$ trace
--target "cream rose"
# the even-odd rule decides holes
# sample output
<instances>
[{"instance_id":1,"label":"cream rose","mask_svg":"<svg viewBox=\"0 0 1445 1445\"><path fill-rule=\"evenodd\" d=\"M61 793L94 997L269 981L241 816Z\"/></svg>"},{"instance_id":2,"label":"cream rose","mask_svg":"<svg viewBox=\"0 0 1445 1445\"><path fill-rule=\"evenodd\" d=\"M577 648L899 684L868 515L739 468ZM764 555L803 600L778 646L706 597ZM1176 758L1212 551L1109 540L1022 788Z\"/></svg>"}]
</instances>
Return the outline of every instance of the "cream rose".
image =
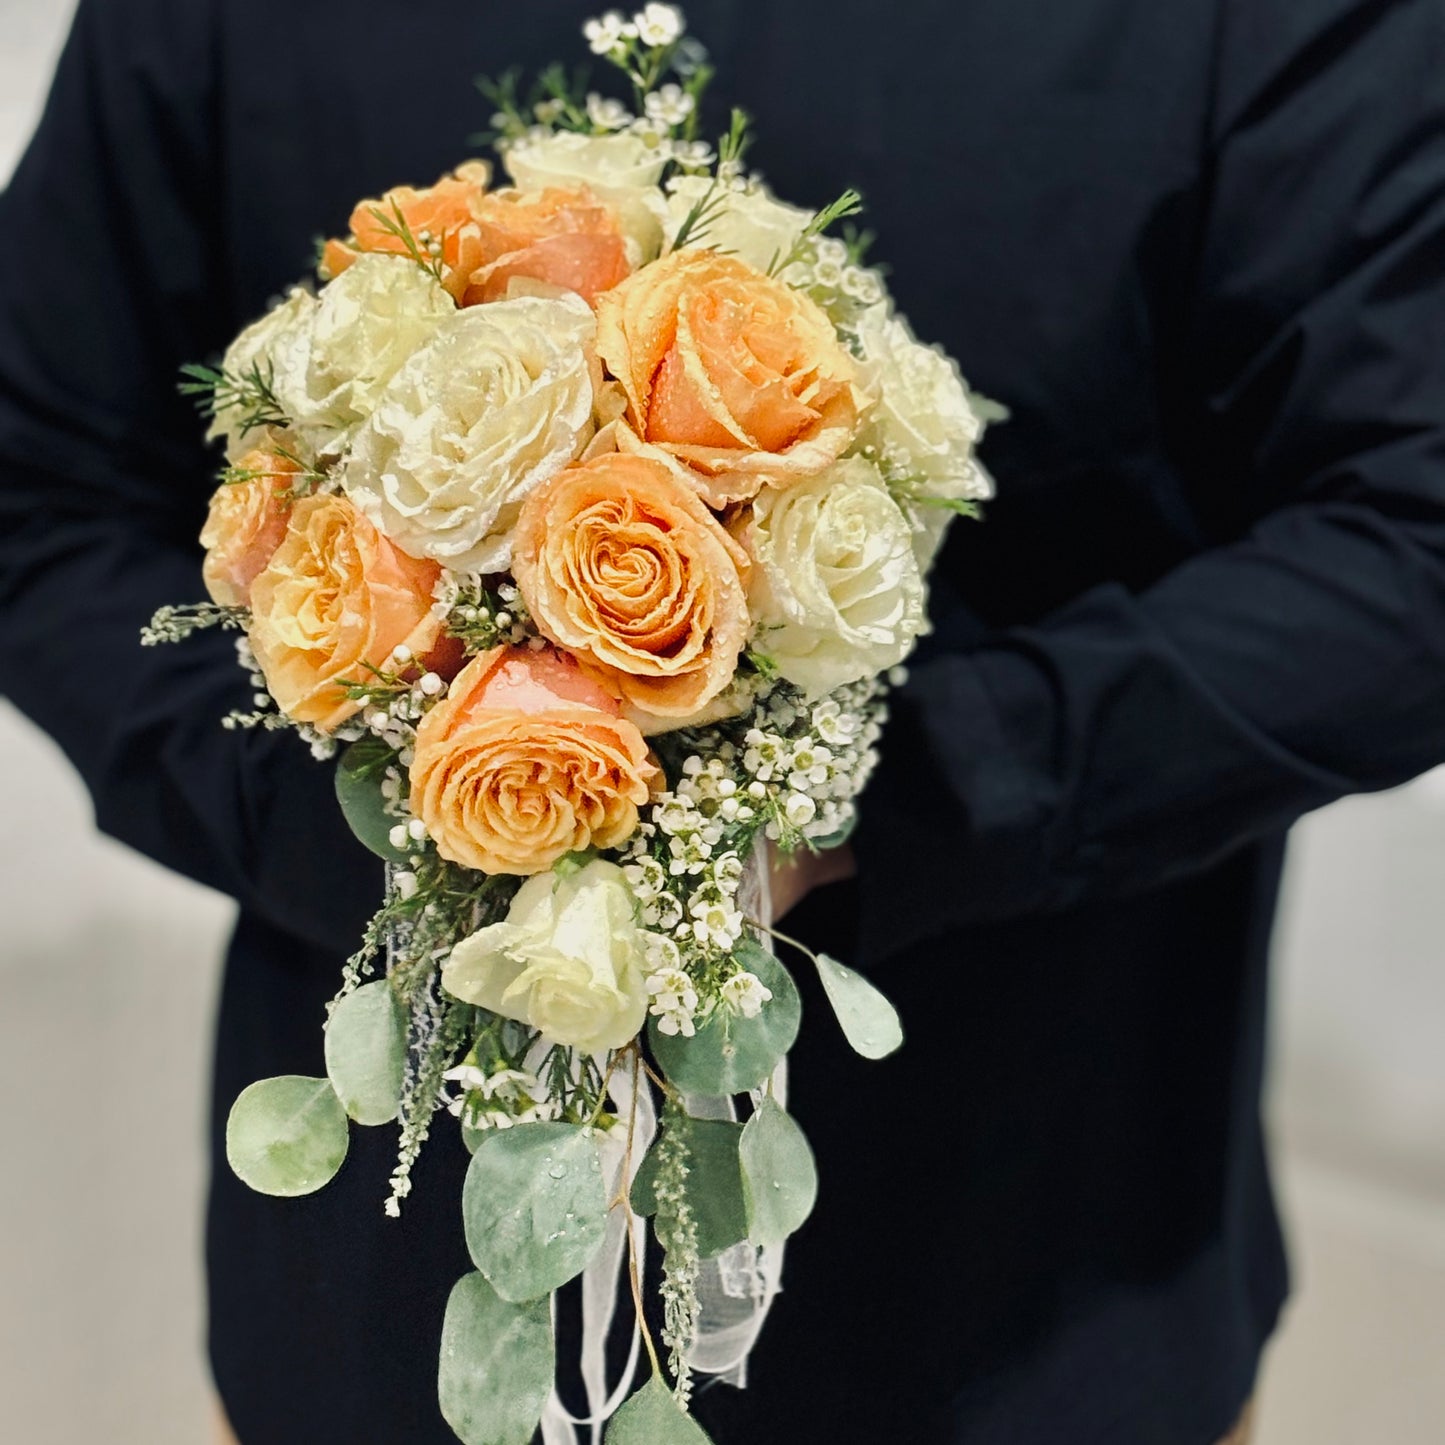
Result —
<instances>
[{"instance_id":1,"label":"cream rose","mask_svg":"<svg viewBox=\"0 0 1445 1445\"><path fill-rule=\"evenodd\" d=\"M862 418L857 444L874 452L889 475L899 479L916 500L905 505L914 529L915 549L922 567L930 565L953 514L935 502L982 500L992 495L991 480L973 457L984 427L956 362L942 350L917 341L903 318L890 315L887 307L876 307L863 314L858 327L865 385L876 399Z\"/></svg>"},{"instance_id":2,"label":"cream rose","mask_svg":"<svg viewBox=\"0 0 1445 1445\"><path fill-rule=\"evenodd\" d=\"M362 256L324 289L300 327L275 349L274 391L301 449L314 458L338 455L355 428L371 414L395 373L457 309L444 287L412 260L383 254Z\"/></svg>"},{"instance_id":3,"label":"cream rose","mask_svg":"<svg viewBox=\"0 0 1445 1445\"><path fill-rule=\"evenodd\" d=\"M710 208L710 219L699 245L730 256L766 273L775 262L787 256L813 218L813 213L777 200L766 187L756 184L741 189L718 192ZM714 182L707 176L680 176L668 184L666 236L675 237L689 212L706 197Z\"/></svg>"},{"instance_id":4,"label":"cream rose","mask_svg":"<svg viewBox=\"0 0 1445 1445\"><path fill-rule=\"evenodd\" d=\"M541 191L550 187L573 188L584 186L615 212L629 241L631 265L637 266L656 257L662 244L665 203L657 184L666 163L666 154L636 134L585 135L574 132L559 132L511 145L504 156L504 165L520 191Z\"/></svg>"},{"instance_id":5,"label":"cream rose","mask_svg":"<svg viewBox=\"0 0 1445 1445\"><path fill-rule=\"evenodd\" d=\"M244 382L255 373L268 385L274 385L277 370L294 368L294 354L305 345L305 338L317 305L316 296L297 286L291 290L286 299L242 331L234 340L223 358L221 369L231 380ZM261 440L262 428L246 428L244 422L246 406L233 405L218 408L208 432L208 439L224 438L228 461L235 464Z\"/></svg>"},{"instance_id":6,"label":"cream rose","mask_svg":"<svg viewBox=\"0 0 1445 1445\"><path fill-rule=\"evenodd\" d=\"M784 492L763 492L744 531L755 562L748 596L758 629L754 646L775 661L782 675L814 698L900 663L925 627L925 588L912 548L911 527L875 467L864 459L850 458Z\"/></svg>"},{"instance_id":7,"label":"cream rose","mask_svg":"<svg viewBox=\"0 0 1445 1445\"><path fill-rule=\"evenodd\" d=\"M292 507L285 537L251 586L250 643L273 698L287 716L330 732L359 709L340 683L365 677L367 666L381 667L399 645L421 657L436 643L442 624L431 595L440 574L436 565L404 556L342 497L325 493L300 500Z\"/></svg>"},{"instance_id":8,"label":"cream rose","mask_svg":"<svg viewBox=\"0 0 1445 1445\"><path fill-rule=\"evenodd\" d=\"M342 471L342 487L362 511L403 549L460 571L497 572L509 565L512 532L522 503L532 489L580 455L593 434L594 366L594 318L585 303L576 297L521 297L459 312L396 375L369 422L358 432Z\"/></svg>"},{"instance_id":9,"label":"cream rose","mask_svg":"<svg viewBox=\"0 0 1445 1445\"><path fill-rule=\"evenodd\" d=\"M423 821L440 854L453 862L491 874L529 875L545 871L568 852L618 846L634 833L658 771L636 726L620 717L617 703L567 657L554 651L500 648L475 657L454 680L447 695L419 724L410 775L412 808Z\"/></svg>"},{"instance_id":10,"label":"cream rose","mask_svg":"<svg viewBox=\"0 0 1445 1445\"><path fill-rule=\"evenodd\" d=\"M559 473L534 491L523 507L516 532L513 572L538 629L573 655L615 695L621 697L644 732L667 730L705 707L731 683L750 624L741 574L748 558L689 487L660 462L613 452Z\"/></svg>"},{"instance_id":11,"label":"cream rose","mask_svg":"<svg viewBox=\"0 0 1445 1445\"><path fill-rule=\"evenodd\" d=\"M824 469L847 449L855 431L860 400L854 384L858 371L826 315L808 297L736 259L689 248L643 269L598 299L598 352L627 395L626 415L611 426L618 449L662 459L714 509L755 496L763 486L785 488Z\"/></svg>"},{"instance_id":12,"label":"cream rose","mask_svg":"<svg viewBox=\"0 0 1445 1445\"><path fill-rule=\"evenodd\" d=\"M623 1047L639 1033L647 1017L648 997L644 979L647 935L635 925L632 893L619 866L596 859L566 878L549 872L529 879L516 894L505 921L485 927L456 945L442 971L443 986L455 997L534 1027L548 1041L596 1054Z\"/></svg>"}]
</instances>

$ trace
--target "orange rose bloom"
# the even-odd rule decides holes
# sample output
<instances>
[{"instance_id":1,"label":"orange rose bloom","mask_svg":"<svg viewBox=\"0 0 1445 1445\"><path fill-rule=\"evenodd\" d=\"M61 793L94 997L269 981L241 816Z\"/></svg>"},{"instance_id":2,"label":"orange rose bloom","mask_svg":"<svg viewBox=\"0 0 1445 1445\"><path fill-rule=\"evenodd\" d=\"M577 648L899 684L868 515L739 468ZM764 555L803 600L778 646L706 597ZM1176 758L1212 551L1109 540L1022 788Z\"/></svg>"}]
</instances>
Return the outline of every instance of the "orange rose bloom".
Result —
<instances>
[{"instance_id":1,"label":"orange rose bloom","mask_svg":"<svg viewBox=\"0 0 1445 1445\"><path fill-rule=\"evenodd\" d=\"M500 647L475 657L455 680L447 696L419 724L410 775L412 808L425 824L440 854L450 861L491 874L530 875L543 872L570 851L619 846L638 828L638 812L658 771L637 728L619 717L616 703L561 653Z\"/></svg>"},{"instance_id":2,"label":"orange rose bloom","mask_svg":"<svg viewBox=\"0 0 1445 1445\"><path fill-rule=\"evenodd\" d=\"M856 429L860 400L854 386L857 369L824 312L806 296L736 259L705 251L683 250L645 268L602 297L598 305L598 352L627 394L628 410L616 433L620 449L658 455L675 467L714 509L752 497L765 485L783 488L800 477L818 473L843 453Z\"/></svg>"},{"instance_id":3,"label":"orange rose bloom","mask_svg":"<svg viewBox=\"0 0 1445 1445\"><path fill-rule=\"evenodd\" d=\"M322 266L332 279L348 268L361 253L378 252L399 255L409 254L405 242L378 219L378 213L394 223L398 212L415 239L424 246L428 237L442 244L443 283L456 298L465 287L467 274L459 269L463 232L475 222L490 176L490 167L484 161L469 161L428 188L395 187L380 198L363 200L354 208L350 220L352 243L330 239L323 250Z\"/></svg>"},{"instance_id":4,"label":"orange rose bloom","mask_svg":"<svg viewBox=\"0 0 1445 1445\"><path fill-rule=\"evenodd\" d=\"M289 491L299 470L294 462L266 451L254 450L241 457L236 470L258 474L249 480L223 483L212 496L208 516L198 540L208 550L203 565L203 580L213 601L222 606L241 607L248 603L252 581L264 569L285 535L290 508Z\"/></svg>"},{"instance_id":5,"label":"orange rose bloom","mask_svg":"<svg viewBox=\"0 0 1445 1445\"><path fill-rule=\"evenodd\" d=\"M422 657L437 640L442 621L432 613L432 590L441 572L436 563L416 560L400 552L342 496L325 494L300 500L293 506L286 535L251 589L250 643L273 698L288 716L330 732L359 710L337 682L364 678L366 664L381 668L399 645Z\"/></svg>"},{"instance_id":6,"label":"orange rose bloom","mask_svg":"<svg viewBox=\"0 0 1445 1445\"><path fill-rule=\"evenodd\" d=\"M513 573L535 623L544 635L576 656L585 668L634 710L645 729L656 719L679 719L695 714L730 683L750 627L743 577L748 556L690 489L657 460L613 452L564 470L532 492L524 503L514 536Z\"/></svg>"},{"instance_id":7,"label":"orange rose bloom","mask_svg":"<svg viewBox=\"0 0 1445 1445\"><path fill-rule=\"evenodd\" d=\"M621 283L632 271L617 216L587 189L548 188L536 194L504 189L490 194L480 202L473 261L470 238L463 239L464 262L471 265L470 278L461 299L465 305L505 298L510 280L522 277L575 292L594 307L599 295Z\"/></svg>"}]
</instances>

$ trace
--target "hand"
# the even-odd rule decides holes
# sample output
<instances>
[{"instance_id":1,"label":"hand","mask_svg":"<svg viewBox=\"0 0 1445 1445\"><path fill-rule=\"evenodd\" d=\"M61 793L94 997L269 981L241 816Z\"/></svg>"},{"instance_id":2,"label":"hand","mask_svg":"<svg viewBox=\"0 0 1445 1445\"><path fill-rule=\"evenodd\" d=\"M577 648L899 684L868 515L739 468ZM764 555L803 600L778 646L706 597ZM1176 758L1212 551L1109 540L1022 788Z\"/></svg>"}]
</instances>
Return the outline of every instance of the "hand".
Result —
<instances>
[{"instance_id":1,"label":"hand","mask_svg":"<svg viewBox=\"0 0 1445 1445\"><path fill-rule=\"evenodd\" d=\"M780 921L813 889L856 876L857 870L856 858L848 844L815 853L801 847L789 856L780 855L773 844L769 844L773 920Z\"/></svg>"}]
</instances>

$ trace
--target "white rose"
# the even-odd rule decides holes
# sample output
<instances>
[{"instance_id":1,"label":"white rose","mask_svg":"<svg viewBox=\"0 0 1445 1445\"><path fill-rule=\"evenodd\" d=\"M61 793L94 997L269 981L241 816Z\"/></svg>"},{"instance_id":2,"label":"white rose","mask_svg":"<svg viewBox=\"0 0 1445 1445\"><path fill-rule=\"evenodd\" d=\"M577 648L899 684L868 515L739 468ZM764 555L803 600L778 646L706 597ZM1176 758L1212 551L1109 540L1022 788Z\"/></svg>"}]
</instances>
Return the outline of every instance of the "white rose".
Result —
<instances>
[{"instance_id":1,"label":"white rose","mask_svg":"<svg viewBox=\"0 0 1445 1445\"><path fill-rule=\"evenodd\" d=\"M596 859L565 879L552 872L532 876L515 895L506 921L485 927L455 946L442 972L443 986L457 998L530 1025L550 1041L593 1053L624 1047L644 1025L649 999L645 981L648 936L634 921L632 893L619 866Z\"/></svg>"},{"instance_id":2,"label":"white rose","mask_svg":"<svg viewBox=\"0 0 1445 1445\"><path fill-rule=\"evenodd\" d=\"M575 295L554 298L518 297L454 313L396 375L367 424L357 433L342 470L343 490L374 525L408 554L433 559L458 572L497 572L509 565L512 533L523 500L536 486L579 457L593 433L593 312Z\"/></svg>"},{"instance_id":3,"label":"white rose","mask_svg":"<svg viewBox=\"0 0 1445 1445\"><path fill-rule=\"evenodd\" d=\"M984 428L956 362L941 349L917 342L906 322L879 305L861 316L857 331L863 362L863 385L878 399L863 418L856 444L873 449L890 477L907 485L917 498L950 501L984 500L993 494L989 476L974 460L974 450ZM953 515L948 508L920 500L907 507L915 532L915 550L926 571Z\"/></svg>"},{"instance_id":4,"label":"white rose","mask_svg":"<svg viewBox=\"0 0 1445 1445\"><path fill-rule=\"evenodd\" d=\"M740 190L719 190L715 198L716 207L697 244L731 255L761 271L768 272L776 260L786 257L812 220L813 213L777 200L764 186L756 185ZM670 183L667 201L668 214L666 233L669 243L677 234L689 211L705 197L714 182L707 176L680 176Z\"/></svg>"},{"instance_id":5,"label":"white rose","mask_svg":"<svg viewBox=\"0 0 1445 1445\"><path fill-rule=\"evenodd\" d=\"M754 645L776 663L782 675L814 698L900 663L925 628L925 589L914 552L909 522L891 496L877 468L855 456L783 491L764 490L755 501L748 542L756 565L750 577L749 606L759 626Z\"/></svg>"},{"instance_id":6,"label":"white rose","mask_svg":"<svg viewBox=\"0 0 1445 1445\"><path fill-rule=\"evenodd\" d=\"M304 323L275 354L275 394L304 451L315 457L339 454L354 429L371 414L392 377L456 310L455 304L436 279L409 258L380 254L364 255L325 288Z\"/></svg>"},{"instance_id":7,"label":"white rose","mask_svg":"<svg viewBox=\"0 0 1445 1445\"><path fill-rule=\"evenodd\" d=\"M516 186L522 191L539 191L549 187L573 189L584 186L618 215L634 268L657 257L662 241L661 215L666 205L657 184L667 161L664 153L640 136L631 133L590 135L564 131L510 145L503 161Z\"/></svg>"},{"instance_id":8,"label":"white rose","mask_svg":"<svg viewBox=\"0 0 1445 1445\"><path fill-rule=\"evenodd\" d=\"M230 379L243 384L256 375L268 386L273 386L279 358L287 356L305 344L304 339L317 305L315 295L298 286L292 289L284 301L242 331L227 350L221 368ZM218 409L208 433L208 438L225 437L228 461L235 463L256 444L256 431L244 426L245 406L232 405Z\"/></svg>"}]
</instances>

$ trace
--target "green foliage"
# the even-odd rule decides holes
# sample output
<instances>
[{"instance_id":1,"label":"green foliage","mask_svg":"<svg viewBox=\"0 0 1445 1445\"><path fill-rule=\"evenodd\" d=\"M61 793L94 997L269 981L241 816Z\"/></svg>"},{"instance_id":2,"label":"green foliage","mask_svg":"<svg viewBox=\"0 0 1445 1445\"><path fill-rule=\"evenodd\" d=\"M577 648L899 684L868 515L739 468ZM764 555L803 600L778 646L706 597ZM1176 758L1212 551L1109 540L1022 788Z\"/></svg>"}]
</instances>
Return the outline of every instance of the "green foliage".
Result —
<instances>
[{"instance_id":1,"label":"green foliage","mask_svg":"<svg viewBox=\"0 0 1445 1445\"><path fill-rule=\"evenodd\" d=\"M649 1020L649 1037L654 1056L670 1081L685 1094L724 1095L742 1093L762 1086L796 1040L801 1020L802 1001L788 971L765 949L747 939L734 952L739 965L755 974L773 994L756 1018L748 1019L720 1007L690 1038L663 1034L656 1028L656 1020Z\"/></svg>"},{"instance_id":2,"label":"green foliage","mask_svg":"<svg viewBox=\"0 0 1445 1445\"><path fill-rule=\"evenodd\" d=\"M729 191L724 179L740 170L751 140L749 115L740 108L734 108L731 114L730 130L718 141L718 177L688 210L673 240L672 249L677 250L700 241L727 209Z\"/></svg>"},{"instance_id":3,"label":"green foliage","mask_svg":"<svg viewBox=\"0 0 1445 1445\"><path fill-rule=\"evenodd\" d=\"M230 1112L226 1133L226 1149L229 1165L241 1180L260 1193L284 1198L311 1194L332 1180L344 1161L350 1140L346 1114L328 1079L284 1076L255 1082L240 1094Z\"/></svg>"},{"instance_id":4,"label":"green foliage","mask_svg":"<svg viewBox=\"0 0 1445 1445\"><path fill-rule=\"evenodd\" d=\"M393 199L390 214L380 207L370 207L370 214L383 230L401 243L407 256L440 283L442 276L442 262L439 252L441 237L430 238L429 244L424 245L413 233L398 200Z\"/></svg>"},{"instance_id":5,"label":"green foliage","mask_svg":"<svg viewBox=\"0 0 1445 1445\"><path fill-rule=\"evenodd\" d=\"M810 241L823 233L838 221L861 213L863 207L861 194L850 188L815 214L786 254L775 256L767 272L768 276L777 276L808 253Z\"/></svg>"},{"instance_id":6,"label":"green foliage","mask_svg":"<svg viewBox=\"0 0 1445 1445\"><path fill-rule=\"evenodd\" d=\"M325 1054L328 1076L348 1115L360 1125L380 1125L397 1118L403 1085L406 1050L406 1024L389 982L382 980L362 986L342 999L330 1015L325 1034Z\"/></svg>"},{"instance_id":7,"label":"green foliage","mask_svg":"<svg viewBox=\"0 0 1445 1445\"><path fill-rule=\"evenodd\" d=\"M818 1183L813 1154L799 1125L771 1098L766 1098L745 1126L740 1147L743 1185L750 1241L759 1245L780 1243L802 1226L815 1205Z\"/></svg>"},{"instance_id":8,"label":"green foliage","mask_svg":"<svg viewBox=\"0 0 1445 1445\"><path fill-rule=\"evenodd\" d=\"M467 1242L474 1262L503 1299L519 1302L543 1298L583 1271L602 1245L607 1219L607 1197L596 1146L586 1129L562 1123L530 1123L491 1133L476 1148L465 1181L463 1207Z\"/></svg>"},{"instance_id":9,"label":"green foliage","mask_svg":"<svg viewBox=\"0 0 1445 1445\"><path fill-rule=\"evenodd\" d=\"M711 1445L710 1438L700 1425L680 1408L663 1380L655 1376L623 1405L609 1425L604 1445Z\"/></svg>"},{"instance_id":10,"label":"green foliage","mask_svg":"<svg viewBox=\"0 0 1445 1445\"><path fill-rule=\"evenodd\" d=\"M452 1288L444 1319L438 1379L441 1413L464 1445L530 1445L553 1384L555 1349L547 1299L521 1304L502 1301L480 1273L468 1273Z\"/></svg>"},{"instance_id":11,"label":"green foliage","mask_svg":"<svg viewBox=\"0 0 1445 1445\"><path fill-rule=\"evenodd\" d=\"M343 813L354 834L371 851L388 862L404 866L408 861L408 852L392 847L388 834L403 819L389 809L382 786L388 768L398 766L395 753L379 738L363 738L348 747L341 757L335 775L336 794Z\"/></svg>"},{"instance_id":12,"label":"green foliage","mask_svg":"<svg viewBox=\"0 0 1445 1445\"><path fill-rule=\"evenodd\" d=\"M826 954L818 954L814 960L826 993L846 1037L853 1049L865 1058L875 1060L883 1058L897 1050L903 1042L903 1033L896 1009L882 993L865 978Z\"/></svg>"},{"instance_id":13,"label":"green foliage","mask_svg":"<svg viewBox=\"0 0 1445 1445\"><path fill-rule=\"evenodd\" d=\"M185 364L180 368L185 380L177 387L182 395L192 398L202 415L213 418L223 412L235 412L238 417L233 427L242 432L267 426L286 426L288 419L274 391L274 369L269 363L264 366L258 360L243 372L235 373L199 364Z\"/></svg>"},{"instance_id":14,"label":"green foliage","mask_svg":"<svg viewBox=\"0 0 1445 1445\"><path fill-rule=\"evenodd\" d=\"M732 1121L699 1119L677 1112L669 1112L664 1128L677 1131L687 1145L687 1194L693 1210L699 1258L708 1259L749 1237L741 1171L740 1148L744 1125ZM646 1217L656 1212L657 1145L653 1146L638 1173L631 1192L632 1208Z\"/></svg>"}]
</instances>

